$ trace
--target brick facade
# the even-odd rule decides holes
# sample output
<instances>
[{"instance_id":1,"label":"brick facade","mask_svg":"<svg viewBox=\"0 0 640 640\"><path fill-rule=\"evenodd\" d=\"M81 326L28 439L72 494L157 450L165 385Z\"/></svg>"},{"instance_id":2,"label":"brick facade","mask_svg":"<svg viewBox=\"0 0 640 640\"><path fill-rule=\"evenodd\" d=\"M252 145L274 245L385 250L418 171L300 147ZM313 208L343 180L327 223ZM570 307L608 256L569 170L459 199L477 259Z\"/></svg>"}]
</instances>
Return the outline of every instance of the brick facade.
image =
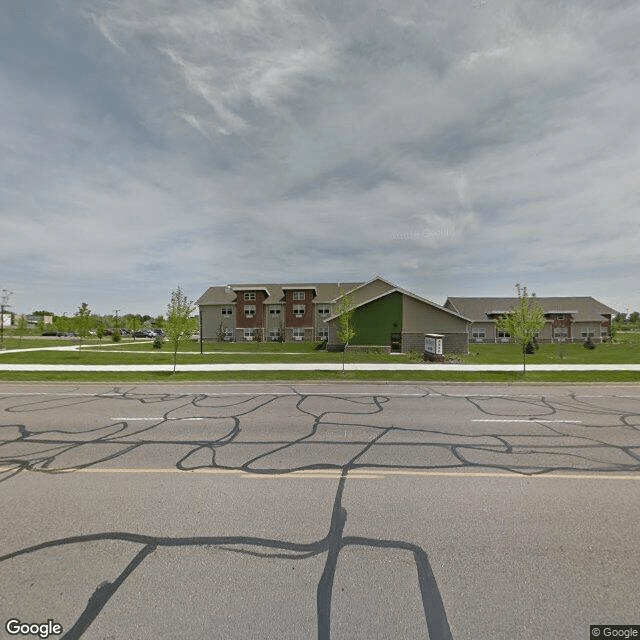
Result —
<instances>
[{"instance_id":1,"label":"brick facade","mask_svg":"<svg viewBox=\"0 0 640 640\"><path fill-rule=\"evenodd\" d=\"M255 329L264 327L264 320L265 306L263 303L267 296L265 291L257 289L253 291L238 291L235 305L236 309L236 329L253 328ZM255 315L252 317L246 317L245 312L245 307L252 304L255 308ZM245 299L245 294L249 294L249 298L253 294L255 300Z\"/></svg>"},{"instance_id":2,"label":"brick facade","mask_svg":"<svg viewBox=\"0 0 640 640\"><path fill-rule=\"evenodd\" d=\"M289 328L302 328L313 327L314 323L314 315L313 290L306 290L300 289L298 290L285 290L285 326ZM294 312L294 308L298 306L304 306L304 314L299 319ZM298 299L294 300L294 293L303 296L303 299Z\"/></svg>"}]
</instances>

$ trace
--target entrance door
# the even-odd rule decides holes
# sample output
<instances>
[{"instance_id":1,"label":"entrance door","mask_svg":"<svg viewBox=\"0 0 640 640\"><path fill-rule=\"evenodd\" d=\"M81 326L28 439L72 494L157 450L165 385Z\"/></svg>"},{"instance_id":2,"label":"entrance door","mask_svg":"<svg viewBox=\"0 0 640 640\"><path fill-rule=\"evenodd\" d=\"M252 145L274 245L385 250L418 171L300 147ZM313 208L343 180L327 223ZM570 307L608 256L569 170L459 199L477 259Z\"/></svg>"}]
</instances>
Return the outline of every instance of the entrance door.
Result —
<instances>
[{"instance_id":1,"label":"entrance door","mask_svg":"<svg viewBox=\"0 0 640 640\"><path fill-rule=\"evenodd\" d=\"M390 349L392 353L401 353L401 333L392 333L390 343Z\"/></svg>"}]
</instances>

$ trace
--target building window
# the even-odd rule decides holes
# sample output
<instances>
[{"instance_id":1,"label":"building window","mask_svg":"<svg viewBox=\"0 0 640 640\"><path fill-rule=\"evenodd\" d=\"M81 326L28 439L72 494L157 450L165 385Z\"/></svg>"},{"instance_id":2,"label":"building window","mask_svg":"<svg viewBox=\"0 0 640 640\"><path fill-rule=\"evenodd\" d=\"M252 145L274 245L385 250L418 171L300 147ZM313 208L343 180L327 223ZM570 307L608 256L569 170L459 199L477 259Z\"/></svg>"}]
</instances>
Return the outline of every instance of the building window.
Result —
<instances>
[{"instance_id":1,"label":"building window","mask_svg":"<svg viewBox=\"0 0 640 640\"><path fill-rule=\"evenodd\" d=\"M270 317L271 316L276 316L280 315L281 311L282 310L278 307L271 307L269 310Z\"/></svg>"},{"instance_id":2,"label":"building window","mask_svg":"<svg viewBox=\"0 0 640 640\"><path fill-rule=\"evenodd\" d=\"M305 312L305 305L294 305L293 310L295 317L299 318L303 317L303 316Z\"/></svg>"},{"instance_id":3,"label":"building window","mask_svg":"<svg viewBox=\"0 0 640 640\"><path fill-rule=\"evenodd\" d=\"M256 330L254 329L244 329L244 340L249 341L253 341L255 337Z\"/></svg>"},{"instance_id":4,"label":"building window","mask_svg":"<svg viewBox=\"0 0 640 640\"><path fill-rule=\"evenodd\" d=\"M568 329L565 327L555 327L553 331L553 339L562 342L568 339Z\"/></svg>"},{"instance_id":5,"label":"building window","mask_svg":"<svg viewBox=\"0 0 640 640\"><path fill-rule=\"evenodd\" d=\"M233 341L234 339L234 334L233 330L229 329L225 329L224 332L224 340L227 341Z\"/></svg>"},{"instance_id":6,"label":"building window","mask_svg":"<svg viewBox=\"0 0 640 640\"><path fill-rule=\"evenodd\" d=\"M256 295L255 292L245 292L244 295L244 300L247 301L252 301L256 299Z\"/></svg>"},{"instance_id":7,"label":"building window","mask_svg":"<svg viewBox=\"0 0 640 640\"><path fill-rule=\"evenodd\" d=\"M278 341L280 337L280 330L270 330L269 333L269 340L272 341Z\"/></svg>"},{"instance_id":8,"label":"building window","mask_svg":"<svg viewBox=\"0 0 640 640\"><path fill-rule=\"evenodd\" d=\"M328 306L320 306L316 309L318 309L318 314L321 316L329 316L330 314L330 307Z\"/></svg>"},{"instance_id":9,"label":"building window","mask_svg":"<svg viewBox=\"0 0 640 640\"><path fill-rule=\"evenodd\" d=\"M588 327L585 327L581 328L581 337L585 339L586 339L590 337L595 337L595 330L592 328Z\"/></svg>"},{"instance_id":10,"label":"building window","mask_svg":"<svg viewBox=\"0 0 640 640\"><path fill-rule=\"evenodd\" d=\"M317 330L318 335L317 339L321 341L328 340L329 336L329 331L328 327L322 327Z\"/></svg>"},{"instance_id":11,"label":"building window","mask_svg":"<svg viewBox=\"0 0 640 640\"><path fill-rule=\"evenodd\" d=\"M233 307L222 307L222 316L231 316L233 313Z\"/></svg>"},{"instance_id":12,"label":"building window","mask_svg":"<svg viewBox=\"0 0 640 640\"><path fill-rule=\"evenodd\" d=\"M244 313L245 317L250 318L254 317L256 313L256 309L255 305L244 305Z\"/></svg>"},{"instance_id":13,"label":"building window","mask_svg":"<svg viewBox=\"0 0 640 640\"><path fill-rule=\"evenodd\" d=\"M297 301L301 300L305 300L305 292L303 291L294 291L293 294L293 300L297 300Z\"/></svg>"},{"instance_id":14,"label":"building window","mask_svg":"<svg viewBox=\"0 0 640 640\"><path fill-rule=\"evenodd\" d=\"M292 333L294 341L295 340L299 341L304 339L305 334L305 330L302 328L293 328Z\"/></svg>"},{"instance_id":15,"label":"building window","mask_svg":"<svg viewBox=\"0 0 640 640\"><path fill-rule=\"evenodd\" d=\"M501 339L508 339L511 337L509 333L503 330L498 330L497 337Z\"/></svg>"},{"instance_id":16,"label":"building window","mask_svg":"<svg viewBox=\"0 0 640 640\"><path fill-rule=\"evenodd\" d=\"M473 327L472 330L472 338L477 341L481 341L484 340L486 334L485 333L485 329L480 327Z\"/></svg>"},{"instance_id":17,"label":"building window","mask_svg":"<svg viewBox=\"0 0 640 640\"><path fill-rule=\"evenodd\" d=\"M608 332L607 328L601 328L600 330L600 334L601 338L605 338L608 337Z\"/></svg>"}]
</instances>

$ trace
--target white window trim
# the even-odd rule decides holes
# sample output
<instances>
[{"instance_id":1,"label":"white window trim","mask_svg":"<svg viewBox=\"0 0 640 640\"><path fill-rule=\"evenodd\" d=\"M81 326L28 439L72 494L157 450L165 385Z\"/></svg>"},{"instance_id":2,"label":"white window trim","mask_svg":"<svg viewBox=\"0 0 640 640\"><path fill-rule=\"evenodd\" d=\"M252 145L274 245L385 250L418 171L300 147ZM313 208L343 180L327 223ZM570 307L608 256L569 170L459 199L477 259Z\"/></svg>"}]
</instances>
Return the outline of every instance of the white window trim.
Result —
<instances>
[{"instance_id":1,"label":"white window trim","mask_svg":"<svg viewBox=\"0 0 640 640\"><path fill-rule=\"evenodd\" d=\"M292 336L294 340L299 341L304 340L305 334L305 330L302 328L293 328L292 332Z\"/></svg>"},{"instance_id":2,"label":"white window trim","mask_svg":"<svg viewBox=\"0 0 640 640\"><path fill-rule=\"evenodd\" d=\"M233 315L233 307L229 306L224 306L221 311L221 315L224 316L229 316Z\"/></svg>"},{"instance_id":3,"label":"white window trim","mask_svg":"<svg viewBox=\"0 0 640 640\"><path fill-rule=\"evenodd\" d=\"M271 307L269 310L269 312L270 316L274 316L282 314L281 313L281 309L278 307Z\"/></svg>"},{"instance_id":4,"label":"white window trim","mask_svg":"<svg viewBox=\"0 0 640 640\"><path fill-rule=\"evenodd\" d=\"M251 341L255 340L256 331L255 329L247 328L245 328L243 334L244 340Z\"/></svg>"},{"instance_id":5,"label":"white window trim","mask_svg":"<svg viewBox=\"0 0 640 640\"><path fill-rule=\"evenodd\" d=\"M293 312L296 318L301 318L304 316L306 309L306 305L302 305L298 304L293 306Z\"/></svg>"},{"instance_id":6,"label":"white window trim","mask_svg":"<svg viewBox=\"0 0 640 640\"><path fill-rule=\"evenodd\" d=\"M245 292L244 295L244 301L254 301L256 300L256 296L255 292Z\"/></svg>"},{"instance_id":7,"label":"white window trim","mask_svg":"<svg viewBox=\"0 0 640 640\"><path fill-rule=\"evenodd\" d=\"M256 313L256 306L254 305L244 305L244 313L245 317L250 318L255 317Z\"/></svg>"},{"instance_id":8,"label":"white window trim","mask_svg":"<svg viewBox=\"0 0 640 640\"><path fill-rule=\"evenodd\" d=\"M293 300L296 301L305 300L305 292L303 291L293 291Z\"/></svg>"},{"instance_id":9,"label":"white window trim","mask_svg":"<svg viewBox=\"0 0 640 640\"><path fill-rule=\"evenodd\" d=\"M322 316L329 315L330 315L330 307L325 305L318 307L318 314Z\"/></svg>"}]
</instances>

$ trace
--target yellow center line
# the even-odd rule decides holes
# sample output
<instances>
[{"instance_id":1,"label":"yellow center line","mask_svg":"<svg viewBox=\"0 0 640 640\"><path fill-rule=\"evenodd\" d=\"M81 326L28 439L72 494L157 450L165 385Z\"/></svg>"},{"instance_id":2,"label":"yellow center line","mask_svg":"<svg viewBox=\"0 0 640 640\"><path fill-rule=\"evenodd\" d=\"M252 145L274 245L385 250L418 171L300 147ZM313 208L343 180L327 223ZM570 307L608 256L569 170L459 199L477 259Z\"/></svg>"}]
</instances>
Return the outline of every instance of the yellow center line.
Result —
<instances>
[{"instance_id":1,"label":"yellow center line","mask_svg":"<svg viewBox=\"0 0 640 640\"><path fill-rule=\"evenodd\" d=\"M506 478L515 479L606 480L625 480L640 481L640 474L574 473L537 473L533 475L503 471L442 471L436 470L370 469L365 470L350 470L346 477L350 479L382 479L392 477L425 477L460 478ZM341 469L331 470L305 470L280 473L261 473L232 469L201 468L190 470L181 470L174 468L105 468L92 467L77 469L72 468L60 469L35 469L34 471L48 472L56 475L66 473L111 474L150 474L203 475L236 476L247 479L338 479L342 473ZM16 471L17 467L0 466L0 473Z\"/></svg>"}]
</instances>

